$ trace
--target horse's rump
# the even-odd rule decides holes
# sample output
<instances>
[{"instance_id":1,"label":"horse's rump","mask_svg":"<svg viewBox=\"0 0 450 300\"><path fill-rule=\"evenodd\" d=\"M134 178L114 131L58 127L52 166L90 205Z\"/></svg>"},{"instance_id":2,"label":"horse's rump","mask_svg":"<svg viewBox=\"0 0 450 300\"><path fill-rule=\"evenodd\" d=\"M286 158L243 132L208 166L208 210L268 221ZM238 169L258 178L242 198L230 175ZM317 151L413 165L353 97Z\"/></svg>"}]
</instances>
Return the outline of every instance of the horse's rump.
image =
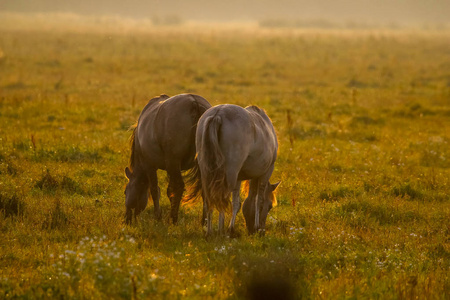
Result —
<instances>
[{"instance_id":1,"label":"horse's rump","mask_svg":"<svg viewBox=\"0 0 450 300\"><path fill-rule=\"evenodd\" d=\"M142 111L138 121L137 126L133 132L132 153L130 160L130 165L134 165L139 161L137 158L142 156L142 164L159 169L166 169L165 161L179 161L182 170L192 168L195 154L195 138L196 125L199 118L211 105L201 96L189 94L181 94L169 98L165 95L151 99Z\"/></svg>"}]
</instances>

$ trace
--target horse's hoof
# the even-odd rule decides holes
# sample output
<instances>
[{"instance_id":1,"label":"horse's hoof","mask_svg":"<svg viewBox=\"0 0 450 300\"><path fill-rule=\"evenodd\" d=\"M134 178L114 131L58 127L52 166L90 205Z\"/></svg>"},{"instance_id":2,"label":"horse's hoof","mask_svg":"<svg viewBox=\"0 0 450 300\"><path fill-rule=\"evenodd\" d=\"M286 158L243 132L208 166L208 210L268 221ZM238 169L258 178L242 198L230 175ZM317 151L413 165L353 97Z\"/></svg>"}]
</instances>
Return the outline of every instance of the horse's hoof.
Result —
<instances>
[{"instance_id":1,"label":"horse's hoof","mask_svg":"<svg viewBox=\"0 0 450 300\"><path fill-rule=\"evenodd\" d=\"M178 221L178 213L174 214L176 213L171 213L171 217L172 223L173 225L177 225Z\"/></svg>"},{"instance_id":2,"label":"horse's hoof","mask_svg":"<svg viewBox=\"0 0 450 300\"><path fill-rule=\"evenodd\" d=\"M241 237L241 233L240 233L237 231L233 229L232 228L229 232L229 237L232 238L237 238Z\"/></svg>"},{"instance_id":3,"label":"horse's hoof","mask_svg":"<svg viewBox=\"0 0 450 300\"><path fill-rule=\"evenodd\" d=\"M204 235L206 240L208 240L208 241L212 239L215 235L213 230L207 231L209 230L206 230L205 235Z\"/></svg>"},{"instance_id":4,"label":"horse's hoof","mask_svg":"<svg viewBox=\"0 0 450 300\"><path fill-rule=\"evenodd\" d=\"M156 220L161 221L162 219L162 213L160 209L159 211L155 211L155 216Z\"/></svg>"}]
</instances>

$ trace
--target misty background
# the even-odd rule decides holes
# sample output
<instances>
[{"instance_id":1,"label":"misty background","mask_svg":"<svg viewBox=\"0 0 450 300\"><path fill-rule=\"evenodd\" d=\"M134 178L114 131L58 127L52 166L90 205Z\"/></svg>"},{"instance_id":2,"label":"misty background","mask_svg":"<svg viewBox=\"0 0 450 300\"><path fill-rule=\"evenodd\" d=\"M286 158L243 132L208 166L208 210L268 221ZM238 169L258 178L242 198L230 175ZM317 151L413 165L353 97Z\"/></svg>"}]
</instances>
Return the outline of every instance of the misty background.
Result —
<instances>
[{"instance_id":1,"label":"misty background","mask_svg":"<svg viewBox=\"0 0 450 300\"><path fill-rule=\"evenodd\" d=\"M172 16L184 21L202 21L227 22L277 20L326 20L332 22L362 22L375 24L386 23L404 25L434 23L448 23L450 18L450 0L226 0L130 0L126 1L120 0L0 0L0 12L31 13L73 13L81 15L111 15L141 19Z\"/></svg>"}]
</instances>

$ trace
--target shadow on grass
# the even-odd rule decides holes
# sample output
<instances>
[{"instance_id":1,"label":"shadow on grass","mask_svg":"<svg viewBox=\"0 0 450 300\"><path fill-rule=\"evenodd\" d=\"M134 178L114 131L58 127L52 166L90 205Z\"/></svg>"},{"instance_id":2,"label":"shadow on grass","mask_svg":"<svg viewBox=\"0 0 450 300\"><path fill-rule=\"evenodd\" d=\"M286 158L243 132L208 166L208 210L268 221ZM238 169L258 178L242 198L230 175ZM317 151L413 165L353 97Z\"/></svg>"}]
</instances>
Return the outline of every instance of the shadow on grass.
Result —
<instances>
[{"instance_id":1,"label":"shadow on grass","mask_svg":"<svg viewBox=\"0 0 450 300\"><path fill-rule=\"evenodd\" d=\"M25 207L25 205L24 201L20 199L17 195L9 195L1 193L0 194L0 213L4 214L5 217L18 216L19 216L23 215L23 211Z\"/></svg>"}]
</instances>

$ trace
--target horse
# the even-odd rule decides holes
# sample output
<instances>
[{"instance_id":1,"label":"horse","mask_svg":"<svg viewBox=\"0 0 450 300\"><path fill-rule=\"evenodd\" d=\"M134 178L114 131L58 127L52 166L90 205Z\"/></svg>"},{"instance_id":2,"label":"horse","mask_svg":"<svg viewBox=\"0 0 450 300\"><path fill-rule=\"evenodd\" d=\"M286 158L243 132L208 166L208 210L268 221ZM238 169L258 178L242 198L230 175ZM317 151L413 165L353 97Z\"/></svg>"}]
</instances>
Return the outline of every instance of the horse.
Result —
<instances>
[{"instance_id":1,"label":"horse","mask_svg":"<svg viewBox=\"0 0 450 300\"><path fill-rule=\"evenodd\" d=\"M194 167L195 150L195 138L197 122L202 114L211 107L210 103L202 97L194 94L182 94L171 97L163 94L150 100L142 111L134 128L131 138L131 153L129 167L125 167L125 174L128 180L125 190L125 204L126 208L125 219L127 224L132 222L133 209L135 217L146 208L150 193L153 200L155 217L159 220L161 219L161 210L159 205L160 191L158 185L157 170L161 169L167 172L169 179L167 194L171 204L171 219L175 225L178 220L178 214L180 203L185 186L181 172Z\"/></svg>"},{"instance_id":2,"label":"horse","mask_svg":"<svg viewBox=\"0 0 450 300\"><path fill-rule=\"evenodd\" d=\"M201 194L206 205L207 225L207 236L212 234L212 212L215 207L219 212L219 232L224 233L224 212L230 209L230 194L232 194L232 216L229 227L230 234L235 234L235 220L241 206L239 195L242 180L250 180L249 193L243 205L243 212L249 234L253 234L259 231L264 234L267 215L272 207L276 205L276 198L274 192L279 183L273 184L269 183L277 156L278 146L277 136L271 121L263 109L256 106L249 106L245 108L230 104L221 104L213 107L206 111L199 120L196 133L196 146L197 150L195 166L188 173L190 188L189 195L184 198L183 202L194 203Z\"/></svg>"}]
</instances>

